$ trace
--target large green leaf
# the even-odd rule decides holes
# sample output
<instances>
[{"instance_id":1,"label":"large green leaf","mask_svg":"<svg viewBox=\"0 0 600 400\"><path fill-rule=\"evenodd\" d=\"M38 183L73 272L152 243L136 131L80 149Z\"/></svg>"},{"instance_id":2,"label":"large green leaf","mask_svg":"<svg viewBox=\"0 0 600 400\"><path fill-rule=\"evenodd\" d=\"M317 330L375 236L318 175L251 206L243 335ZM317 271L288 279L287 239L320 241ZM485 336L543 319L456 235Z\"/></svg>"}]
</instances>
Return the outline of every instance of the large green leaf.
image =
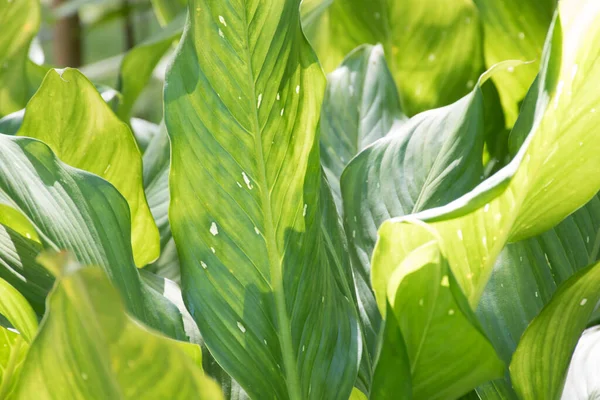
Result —
<instances>
[{"instance_id":1,"label":"large green leaf","mask_svg":"<svg viewBox=\"0 0 600 400\"><path fill-rule=\"evenodd\" d=\"M446 204L471 190L481 181L483 170L482 158L485 135L484 111L489 105L479 82L468 96L449 106L421 113L403 124L395 123L386 137L377 141L363 151L350 162L343 174L341 183L344 206L344 218L353 264L368 348L373 355L376 346L380 316L370 284L371 258L377 237L377 228L388 218L402 216L425 209ZM379 124L385 124L385 120L375 121Z\"/></svg>"},{"instance_id":2,"label":"large green leaf","mask_svg":"<svg viewBox=\"0 0 600 400\"><path fill-rule=\"evenodd\" d=\"M316 132L325 80L319 65L301 30L298 0L233 3L216 0L195 0L190 3L190 19L175 60L167 76L165 99L165 118L172 145L170 222L181 259L184 299L201 330L208 347L221 366L238 381L250 396L255 398L302 399L315 398L348 399L358 370L360 344L357 317L353 305L349 265L335 207L329 189L322 181Z\"/></svg>"},{"instance_id":3,"label":"large green leaf","mask_svg":"<svg viewBox=\"0 0 600 400\"><path fill-rule=\"evenodd\" d=\"M0 26L2 30L0 37L0 117L22 109L31 95L35 85L29 82L30 78L27 73L28 56L29 46L39 27L40 21L40 9L39 0L22 0L18 1L8 0L0 0Z\"/></svg>"},{"instance_id":4,"label":"large green leaf","mask_svg":"<svg viewBox=\"0 0 600 400\"><path fill-rule=\"evenodd\" d=\"M511 126L517 118L520 104L537 74L545 37L551 22L557 0L532 0L528 1L512 0L473 0L478 8L484 28L484 51L486 64L490 66L505 60L516 60L531 61L531 63L499 73L493 77L498 88L507 118L507 125Z\"/></svg>"},{"instance_id":5,"label":"large green leaf","mask_svg":"<svg viewBox=\"0 0 600 400\"><path fill-rule=\"evenodd\" d=\"M346 165L363 149L390 132L392 125L402 123L406 118L402 112L394 81L387 66L381 46L363 45L348 55L340 67L328 76L328 81L322 108L320 125L321 131L321 159L338 207L342 210L341 199L340 178Z\"/></svg>"},{"instance_id":6,"label":"large green leaf","mask_svg":"<svg viewBox=\"0 0 600 400\"><path fill-rule=\"evenodd\" d=\"M600 176L594 172L599 165L595 154L599 150L594 128L600 119L595 107L600 104L600 97L587 89L585 83L600 78L600 67L595 61L600 54L599 29L592 21L600 15L600 3L589 0L579 0L560 3L560 15L552 25L539 78L525 101L524 107L512 133L516 143L522 138L527 138L511 163L468 194L446 206L413 215L411 219L417 218L428 223L440 236L453 272L473 307L477 304L489 279L496 258L508 240L515 241L534 236L545 231L590 200L600 188ZM385 285L395 266L381 264L372 267L374 288L382 313L385 303ZM385 223L381 229L398 241L406 235L407 223L405 219L399 218Z\"/></svg>"},{"instance_id":7,"label":"large green leaf","mask_svg":"<svg viewBox=\"0 0 600 400\"><path fill-rule=\"evenodd\" d=\"M486 287L477 309L477 314L496 349L505 361L509 362L521 336L531 321L551 298L558 286L580 269L587 266L598 259L598 240L600 232L600 198L596 195L589 203L555 227L536 237L507 245L498 257L490 280Z\"/></svg>"},{"instance_id":8,"label":"large green leaf","mask_svg":"<svg viewBox=\"0 0 600 400\"><path fill-rule=\"evenodd\" d=\"M127 314L117 291L111 285L102 269L97 267L83 267L71 260L64 253L52 256L44 255L41 261L57 278L56 285L49 297L47 313L26 357L16 391L15 398L32 399L62 399L66 398L107 399L170 398L179 399L222 399L217 385L203 375L201 367L201 351L199 346L169 339L148 329Z\"/></svg>"},{"instance_id":9,"label":"large green leaf","mask_svg":"<svg viewBox=\"0 0 600 400\"><path fill-rule=\"evenodd\" d=\"M378 0L372 1L312 0L303 6L305 27L309 38L327 72L335 68L346 54L359 45L382 43L389 60L392 73L397 83L404 111L409 115L452 103L471 91L484 67L481 25L478 12L472 1L425 0Z\"/></svg>"},{"instance_id":10,"label":"large green leaf","mask_svg":"<svg viewBox=\"0 0 600 400\"><path fill-rule=\"evenodd\" d=\"M38 325L37 318L34 311L23 296L14 288L1 278L0 280L0 314L6 318L19 332L16 332L0 327L0 398L5 399L9 397L13 392L17 382L25 355L33 338L36 333Z\"/></svg>"},{"instance_id":11,"label":"large green leaf","mask_svg":"<svg viewBox=\"0 0 600 400\"><path fill-rule=\"evenodd\" d=\"M115 186L127 201L131 212L132 233L131 238L136 265L142 267L159 256L159 234L147 204L142 182L142 159L134 137L129 127L112 112L92 83L79 72L73 69L58 70L50 70L40 88L27 105L24 119L18 135L39 139L48 145L60 159L71 166L91 172L105 179Z\"/></svg>"},{"instance_id":12,"label":"large green leaf","mask_svg":"<svg viewBox=\"0 0 600 400\"><path fill-rule=\"evenodd\" d=\"M123 297L129 312L140 320L172 337L186 339L180 313L169 301L153 292L142 283L134 263L130 235L130 213L125 200L111 184L95 175L71 167L59 161L46 144L34 139L0 135L0 206L3 218L7 212L18 215L22 220L9 220L11 228L16 221L20 223L19 228L27 223L28 227L23 228L26 236L32 232L46 249L66 249L73 252L79 261L103 267ZM0 255L3 259L1 266L10 268L10 260L4 260L5 254L18 258L19 254L2 251ZM11 244L4 242L6 235L1 235L2 243L10 249Z\"/></svg>"},{"instance_id":13,"label":"large green leaf","mask_svg":"<svg viewBox=\"0 0 600 400\"><path fill-rule=\"evenodd\" d=\"M19 291L28 301L39 316L43 315L45 307L45 302L46 296L53 284L53 278L44 268L37 264L35 260L42 248L41 244L37 241L29 238L4 225L0 224L0 278L4 279Z\"/></svg>"},{"instance_id":14,"label":"large green leaf","mask_svg":"<svg viewBox=\"0 0 600 400\"><path fill-rule=\"evenodd\" d=\"M416 399L443 399L456 398L466 393L477 385L502 376L505 367L480 327L475 316L449 268L443 249L434 231L419 221L411 225L406 236L400 240L390 235L390 231L382 228L378 245L379 252L374 255L373 264L383 264L396 266L387 284L387 298L390 302L392 315L386 316L397 320L405 345L410 368L410 375L399 379L412 379L412 396ZM430 239L423 243L412 239L426 236ZM398 382L382 382L395 388ZM385 364L376 366L376 375L379 368L389 367ZM374 387L376 394L386 388ZM383 345L385 349L390 339L386 338ZM451 343L448 337L449 331L452 335ZM396 352L402 353L395 347Z\"/></svg>"},{"instance_id":15,"label":"large green leaf","mask_svg":"<svg viewBox=\"0 0 600 400\"><path fill-rule=\"evenodd\" d=\"M122 100L118 107L117 114L125 121L129 121L134 104L151 77L153 72L157 65L176 39L181 35L186 14L182 14L172 21L162 30L157 34L149 38L136 46L127 53L123 59L120 68L117 88L122 94Z\"/></svg>"},{"instance_id":16,"label":"large green leaf","mask_svg":"<svg viewBox=\"0 0 600 400\"><path fill-rule=\"evenodd\" d=\"M533 321L522 336L511 363L510 368L511 378L515 389L521 398L526 399L534 398L557 399L561 396L572 354L581 335L600 298L600 264L595 264L579 272L560 286L550 302Z\"/></svg>"}]
</instances>

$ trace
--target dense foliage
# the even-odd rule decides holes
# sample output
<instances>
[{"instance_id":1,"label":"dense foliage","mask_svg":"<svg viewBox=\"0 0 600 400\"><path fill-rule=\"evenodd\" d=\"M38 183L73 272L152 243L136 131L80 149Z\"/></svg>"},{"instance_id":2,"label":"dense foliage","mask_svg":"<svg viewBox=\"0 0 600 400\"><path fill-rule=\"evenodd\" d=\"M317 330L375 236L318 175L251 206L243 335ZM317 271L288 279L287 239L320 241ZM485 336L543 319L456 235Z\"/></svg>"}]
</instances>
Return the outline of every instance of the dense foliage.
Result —
<instances>
[{"instance_id":1,"label":"dense foliage","mask_svg":"<svg viewBox=\"0 0 600 400\"><path fill-rule=\"evenodd\" d=\"M128 51L121 60L115 90L75 69L36 64L28 55L41 22L39 0L0 0L0 365L0 399L488 399L593 399L600 391L597 358L600 340L596 307L600 300L600 131L600 92L600 3L596 0L372 0L217 0L151 1L162 31ZM164 80L164 114L160 126L139 118L135 107L158 64L164 57L171 59Z\"/></svg>"}]
</instances>

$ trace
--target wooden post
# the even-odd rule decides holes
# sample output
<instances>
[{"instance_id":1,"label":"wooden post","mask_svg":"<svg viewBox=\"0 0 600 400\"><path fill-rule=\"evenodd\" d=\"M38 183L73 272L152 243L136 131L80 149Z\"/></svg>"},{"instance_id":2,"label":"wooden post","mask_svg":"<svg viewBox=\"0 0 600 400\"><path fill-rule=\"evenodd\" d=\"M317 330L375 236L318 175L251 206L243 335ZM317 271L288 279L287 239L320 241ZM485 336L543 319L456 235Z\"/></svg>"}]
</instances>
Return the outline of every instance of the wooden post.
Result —
<instances>
[{"instance_id":1,"label":"wooden post","mask_svg":"<svg viewBox=\"0 0 600 400\"><path fill-rule=\"evenodd\" d=\"M82 34L80 20L77 12L72 15L65 17L57 21L54 29L53 46L55 63L59 66L64 67L78 67L82 65ZM55 8L66 2L66 0L53 0L53 5Z\"/></svg>"}]
</instances>

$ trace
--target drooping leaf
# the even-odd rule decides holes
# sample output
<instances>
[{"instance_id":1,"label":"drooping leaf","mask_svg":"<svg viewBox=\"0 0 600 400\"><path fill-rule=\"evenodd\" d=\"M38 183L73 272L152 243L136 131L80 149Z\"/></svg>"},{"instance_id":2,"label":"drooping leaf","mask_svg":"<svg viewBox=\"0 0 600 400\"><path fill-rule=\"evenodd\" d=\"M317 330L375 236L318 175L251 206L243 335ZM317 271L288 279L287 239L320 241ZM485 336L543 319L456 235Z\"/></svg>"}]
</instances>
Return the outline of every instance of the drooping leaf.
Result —
<instances>
[{"instance_id":1,"label":"drooping leaf","mask_svg":"<svg viewBox=\"0 0 600 400\"><path fill-rule=\"evenodd\" d=\"M216 400L222 397L216 384L205 377L201 368L201 352L199 346L172 340L150 330L126 314L124 305L102 269L97 267L83 267L59 254L51 256L45 254L42 263L56 275L57 283L48 300L48 311L26 357L16 391L16 398L54 399L59 398L113 399L165 398L186 399L192 398Z\"/></svg>"},{"instance_id":2,"label":"drooping leaf","mask_svg":"<svg viewBox=\"0 0 600 400\"><path fill-rule=\"evenodd\" d=\"M322 184L317 137L317 127L325 80L318 63L302 32L299 19L299 1L269 1L239 4L235 9L220 0L194 0L189 5L190 19L175 60L167 76L165 99L165 116L172 146L170 219L174 238L180 253L184 299L201 330L208 347L219 363L252 397L290 399L328 398L346 400L350 395L358 369L360 343L356 312L353 307L349 268L335 206L328 187Z\"/></svg>"},{"instance_id":3,"label":"drooping leaf","mask_svg":"<svg viewBox=\"0 0 600 400\"><path fill-rule=\"evenodd\" d=\"M388 58L391 70L399 89L404 112L411 116L425 110L447 105L454 102L471 91L484 67L481 27L478 11L472 1L422 0L389 1L381 0L369 1L313 0L303 7L307 34L326 70L330 71L338 65L344 56L357 46L366 43L373 44L382 43Z\"/></svg>"},{"instance_id":4,"label":"drooping leaf","mask_svg":"<svg viewBox=\"0 0 600 400\"><path fill-rule=\"evenodd\" d=\"M23 108L37 86L30 82L27 70L29 46L39 27L40 21L40 5L38 0L22 0L18 1L8 0L0 0L0 26L2 30L0 37L0 118Z\"/></svg>"},{"instance_id":5,"label":"drooping leaf","mask_svg":"<svg viewBox=\"0 0 600 400\"><path fill-rule=\"evenodd\" d=\"M375 141L387 135L393 125L402 123L406 118L402 113L399 99L393 79L387 67L382 46L365 45L358 48L348 55L340 67L329 75L321 113L320 127L321 131L321 159L339 209L342 210L340 180L343 170L353 157Z\"/></svg>"},{"instance_id":6,"label":"drooping leaf","mask_svg":"<svg viewBox=\"0 0 600 400\"><path fill-rule=\"evenodd\" d=\"M117 113L123 121L129 121L134 104L151 77L152 73L159 62L177 38L181 35L186 14L182 14L172 21L157 34L149 38L136 46L127 53L122 61L119 73L119 79L117 88L122 94L122 101L119 106Z\"/></svg>"},{"instance_id":7,"label":"drooping leaf","mask_svg":"<svg viewBox=\"0 0 600 400\"><path fill-rule=\"evenodd\" d=\"M551 299L557 287L580 269L598 260L598 250L597 246L600 229L600 199L596 195L590 202L555 227L533 238L507 245L496 261L491 278L486 287L477 309L477 314L496 349L505 361L509 362L521 336L531 321Z\"/></svg>"},{"instance_id":8,"label":"drooping leaf","mask_svg":"<svg viewBox=\"0 0 600 400\"><path fill-rule=\"evenodd\" d=\"M74 167L88 171L102 177L115 186L127 201L131 212L132 233L131 238L136 265L142 267L159 256L159 234L147 204L142 183L142 163L141 156L130 128L114 114L91 83L79 71L72 69L66 69L61 71L50 70L40 88L27 105L24 119L18 135L36 138L47 144L62 161Z\"/></svg>"},{"instance_id":9,"label":"drooping leaf","mask_svg":"<svg viewBox=\"0 0 600 400\"><path fill-rule=\"evenodd\" d=\"M453 272L473 307L477 304L492 271L495 259L508 241L518 241L544 232L590 200L600 190L600 177L595 172L598 162L594 155L597 151L594 126L600 121L595 108L600 102L600 97L586 89L584 83L594 79L600 72L595 60L600 54L600 47L596 38L600 32L592 21L600 12L600 4L589 0L560 3L560 12L550 31L538 80L532 87L512 134L516 138L527 138L511 163L468 194L446 206L413 215L411 219L417 218L428 223L440 236ZM381 308L385 303L385 284L394 266L378 265L373 271L374 288ZM383 228L397 238L404 237L405 221L400 218L385 223Z\"/></svg>"},{"instance_id":10,"label":"drooping leaf","mask_svg":"<svg viewBox=\"0 0 600 400\"><path fill-rule=\"evenodd\" d=\"M480 327L474 314L450 270L444 253L434 232L419 222L406 229L409 235L402 237L400 241L392 235L393 231L385 229L391 225L384 225L380 231L380 239L373 260L374 265L382 264L395 266L386 287L387 299L393 303L390 310L393 314L385 318L395 318L403 336L410 367L410 375L413 399L441 399L456 398L466 393L477 385L502 376L505 367ZM427 234L430 240L423 243L412 238L420 238ZM452 341L448 343L448 334L452 332ZM386 388L373 388L377 392ZM398 383L392 382L393 388Z\"/></svg>"},{"instance_id":11,"label":"drooping leaf","mask_svg":"<svg viewBox=\"0 0 600 400\"><path fill-rule=\"evenodd\" d=\"M580 271L560 286L549 303L533 321L522 336L510 366L510 373L514 388L521 398L526 399L532 398L557 399L561 396L570 362L577 343L586 326L588 320L600 299L600 264L596 264Z\"/></svg>"},{"instance_id":12,"label":"drooping leaf","mask_svg":"<svg viewBox=\"0 0 600 400\"><path fill-rule=\"evenodd\" d=\"M479 82L469 95L450 106L422 113L401 124L395 123L388 134L365 149L349 163L342 176L341 183L346 231L352 258L366 339L370 353L374 354L378 335L380 316L370 284L371 258L377 237L377 228L388 218L402 216L433 207L446 204L471 190L480 182L483 174L482 154L486 134L484 117L486 102Z\"/></svg>"},{"instance_id":13,"label":"drooping leaf","mask_svg":"<svg viewBox=\"0 0 600 400\"><path fill-rule=\"evenodd\" d=\"M0 203L4 214L6 210L16 213L28 223L29 229L42 244L47 249L67 249L83 262L102 267L122 296L129 312L138 319L172 337L186 339L180 314L174 306L162 296L158 296L143 284L134 263L130 235L130 216L126 201L112 185L97 176L68 166L58 160L47 145L34 139L0 135ZM4 259L6 254L17 258L20 254L2 251L0 255L3 261L0 265L5 268L11 264ZM1 235L2 243L10 249L11 243L5 244L6 235Z\"/></svg>"},{"instance_id":14,"label":"drooping leaf","mask_svg":"<svg viewBox=\"0 0 600 400\"><path fill-rule=\"evenodd\" d=\"M507 126L511 127L517 118L520 104L538 72L545 37L551 22L557 0L535 0L523 2L518 0L474 0L479 11L484 30L484 50L485 60L488 67L504 60L515 60L530 61L530 63L522 66L498 73L493 79L498 88L507 119Z\"/></svg>"}]
</instances>

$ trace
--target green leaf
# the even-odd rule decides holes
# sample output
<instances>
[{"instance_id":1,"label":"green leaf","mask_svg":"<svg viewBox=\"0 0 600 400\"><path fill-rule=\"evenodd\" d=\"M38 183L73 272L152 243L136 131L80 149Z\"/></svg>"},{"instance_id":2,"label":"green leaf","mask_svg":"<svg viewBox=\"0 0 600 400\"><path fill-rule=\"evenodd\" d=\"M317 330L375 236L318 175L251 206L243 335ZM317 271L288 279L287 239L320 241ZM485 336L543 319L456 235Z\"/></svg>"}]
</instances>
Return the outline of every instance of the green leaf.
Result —
<instances>
[{"instance_id":1,"label":"green leaf","mask_svg":"<svg viewBox=\"0 0 600 400\"><path fill-rule=\"evenodd\" d=\"M515 60L530 61L531 63L499 73L492 78L497 85L507 118L507 126L512 126L517 118L520 104L538 72L545 37L551 22L557 0L533 0L524 2L517 0L474 0L480 14L484 29L484 49L486 65L490 66L505 60Z\"/></svg>"},{"instance_id":2,"label":"green leaf","mask_svg":"<svg viewBox=\"0 0 600 400\"><path fill-rule=\"evenodd\" d=\"M188 399L222 399L218 386L204 376L201 367L201 349L196 345L175 341L149 330L127 314L117 291L111 285L102 269L97 267L83 267L61 255L44 255L41 262L57 276L57 282L48 300L48 310L24 363L16 392L16 398L54 399L59 398L114 399L164 398Z\"/></svg>"},{"instance_id":3,"label":"green leaf","mask_svg":"<svg viewBox=\"0 0 600 400\"><path fill-rule=\"evenodd\" d=\"M370 396L371 400L386 400L394 398L399 400L412 399L412 385L410 361L401 331L393 311L389 303L387 305L387 318L383 323L382 333L379 342L380 347L373 378Z\"/></svg>"},{"instance_id":4,"label":"green leaf","mask_svg":"<svg viewBox=\"0 0 600 400\"><path fill-rule=\"evenodd\" d=\"M324 74L301 30L298 0L244 3L235 8L220 0L195 0L190 3L190 19L175 60L167 76L165 98L165 118L172 145L170 222L181 260L184 299L200 328L207 345L217 361L244 389L251 397L287 399L346 399L350 396L358 369L360 344L357 317L352 301L351 274L335 207L328 187L322 184L317 135L320 107L325 86Z\"/></svg>"},{"instance_id":5,"label":"green leaf","mask_svg":"<svg viewBox=\"0 0 600 400\"><path fill-rule=\"evenodd\" d=\"M44 312L46 295L50 290L53 284L53 279L49 273L34 260L43 248L37 240L33 240L0 223L0 278L5 280L20 292L28 301L38 315L42 316Z\"/></svg>"},{"instance_id":6,"label":"green leaf","mask_svg":"<svg viewBox=\"0 0 600 400\"><path fill-rule=\"evenodd\" d=\"M9 397L15 388L24 358L27 350L37 330L38 322L35 313L24 297L14 288L4 280L0 278L0 314L5 317L19 332L16 332L0 327L0 398L5 399Z\"/></svg>"},{"instance_id":7,"label":"green leaf","mask_svg":"<svg viewBox=\"0 0 600 400\"><path fill-rule=\"evenodd\" d=\"M16 111L0 119L0 133L10 135L16 134L22 124L23 119L25 111L25 109L21 109L23 110Z\"/></svg>"},{"instance_id":8,"label":"green leaf","mask_svg":"<svg viewBox=\"0 0 600 400\"><path fill-rule=\"evenodd\" d=\"M25 357L29 348L28 344L24 340L21 335L10 330L0 327L0 398L7 399L11 397L14 392Z\"/></svg>"},{"instance_id":9,"label":"green leaf","mask_svg":"<svg viewBox=\"0 0 600 400\"><path fill-rule=\"evenodd\" d=\"M375 0L367 2L359 1L344 2L337 0L303 0L302 5L302 24L308 38L316 52L322 65L326 72L330 72L337 68L347 54L362 44L370 44L385 43L390 34L387 8L385 0ZM386 46L386 51L390 50Z\"/></svg>"},{"instance_id":10,"label":"green leaf","mask_svg":"<svg viewBox=\"0 0 600 400\"><path fill-rule=\"evenodd\" d=\"M477 310L477 314L496 349L505 361L509 362L521 336L531 321L550 300L557 287L580 269L598 260L598 252L600 225L600 198L596 195L590 202L555 227L540 235L517 243L508 244L500 254L495 264L491 278L486 287Z\"/></svg>"},{"instance_id":11,"label":"green leaf","mask_svg":"<svg viewBox=\"0 0 600 400\"><path fill-rule=\"evenodd\" d=\"M124 121L129 121L133 107L135 102L150 79L154 70L159 62L170 48L174 41L178 39L182 32L186 14L182 14L177 18L168 24L163 30L137 45L126 54L121 63L117 88L122 94L122 101L118 108L117 114Z\"/></svg>"},{"instance_id":12,"label":"green leaf","mask_svg":"<svg viewBox=\"0 0 600 400\"><path fill-rule=\"evenodd\" d=\"M327 72L337 66L345 54L363 43L375 44L382 43L388 58L391 70L399 89L404 113L412 116L422 111L452 103L471 91L484 67L481 26L477 9L472 1L422 0L391 1L379 0L367 2L354 0L350 2L339 0L322 1L314 0L304 6L305 25L308 36Z\"/></svg>"},{"instance_id":13,"label":"green leaf","mask_svg":"<svg viewBox=\"0 0 600 400\"><path fill-rule=\"evenodd\" d=\"M22 109L36 87L27 74L28 56L29 46L39 27L40 21L40 6L38 0L22 0L18 1L6 0L0 0L0 25L2 29L2 35L0 35L0 117Z\"/></svg>"},{"instance_id":14,"label":"green leaf","mask_svg":"<svg viewBox=\"0 0 600 400\"><path fill-rule=\"evenodd\" d=\"M483 173L482 155L485 137L484 122L484 97L479 82L470 94L450 106L425 112L412 118L407 123L394 125L386 137L375 142L352 160L345 170L341 182L344 204L345 225L359 289L359 296L369 320L376 322L379 318L373 294L369 287L372 255L377 238L377 230L382 223L391 217L399 217L430 208L446 204L473 189L481 180ZM378 332L376 328L367 335L367 342L372 344ZM380 305L384 306L386 300L382 296ZM482 82L487 78L483 75Z\"/></svg>"},{"instance_id":15,"label":"green leaf","mask_svg":"<svg viewBox=\"0 0 600 400\"><path fill-rule=\"evenodd\" d=\"M559 287L550 302L533 321L522 336L510 366L511 378L515 389L521 398L526 399L533 398L556 399L560 398L571 358L577 343L586 326L587 322L600 298L600 264L596 264L580 271Z\"/></svg>"},{"instance_id":16,"label":"green leaf","mask_svg":"<svg viewBox=\"0 0 600 400\"><path fill-rule=\"evenodd\" d=\"M186 8L186 0L151 0L153 7L154 12L157 18L161 25L166 25L173 20L180 14L185 12Z\"/></svg>"},{"instance_id":17,"label":"green leaf","mask_svg":"<svg viewBox=\"0 0 600 400\"><path fill-rule=\"evenodd\" d=\"M329 75L321 113L320 127L321 131L321 159L339 209L342 209L339 181L345 167L359 152L377 140L387 135L393 124L400 125L406 118L402 113L400 103L394 82L386 64L382 46L363 45L348 55L340 67Z\"/></svg>"},{"instance_id":18,"label":"green leaf","mask_svg":"<svg viewBox=\"0 0 600 400\"><path fill-rule=\"evenodd\" d=\"M507 242L525 239L546 231L589 201L600 190L600 176L594 172L598 168L597 150L594 127L600 120L595 108L600 102L600 97L588 90L584 83L599 78L600 68L594 63L600 52L597 37L600 33L591 21L600 14L600 4L590 0L579 0L560 4L560 18L556 18L549 35L538 81L532 88L512 133L516 144L520 138L527 138L510 164L466 195L446 206L412 215L411 220L416 218L426 222L437 232L445 249L454 275L467 295L472 308L476 306L489 279L496 258ZM381 309L385 304L384 284L391 274L391 265L373 266L374 289ZM390 237L403 238L407 219L398 218L385 223L381 229L395 233Z\"/></svg>"},{"instance_id":19,"label":"green leaf","mask_svg":"<svg viewBox=\"0 0 600 400\"><path fill-rule=\"evenodd\" d=\"M395 317L403 336L410 365L410 375L412 379L412 394L415 399L441 399L456 398L466 393L477 385L502 376L505 367L481 329L472 310L451 272L444 253L434 232L420 222L412 224L400 243L388 225L384 225L380 231L380 241L372 263L395 266L386 287L393 314L385 318ZM422 244L412 239L427 236L430 240ZM452 342L448 343L448 332L452 332ZM378 391L383 389L373 388Z\"/></svg>"},{"instance_id":20,"label":"green leaf","mask_svg":"<svg viewBox=\"0 0 600 400\"><path fill-rule=\"evenodd\" d=\"M112 185L95 175L68 166L59 161L46 144L34 139L0 135L0 203L3 209L12 210L25 218L34 234L47 249L67 249L83 262L102 267L121 294L129 312L140 320L174 338L186 339L180 314L174 306L162 296L158 296L143 284L135 266L130 241L130 215L126 201ZM11 264L3 262L2 267Z\"/></svg>"},{"instance_id":21,"label":"green leaf","mask_svg":"<svg viewBox=\"0 0 600 400\"><path fill-rule=\"evenodd\" d=\"M71 166L91 172L105 179L116 187L127 201L131 212L132 233L131 238L136 265L142 267L159 256L159 235L145 198L142 181L142 159L134 137L129 127L116 116L112 112L93 85L79 71L72 69L66 69L61 71L50 70L40 88L27 105L24 119L18 135L36 138L47 144L60 159Z\"/></svg>"},{"instance_id":22,"label":"green leaf","mask_svg":"<svg viewBox=\"0 0 600 400\"><path fill-rule=\"evenodd\" d=\"M38 324L36 314L27 301L17 290L4 280L0 278L0 314L7 318L11 325L16 328L27 343L31 342L37 330Z\"/></svg>"}]
</instances>

